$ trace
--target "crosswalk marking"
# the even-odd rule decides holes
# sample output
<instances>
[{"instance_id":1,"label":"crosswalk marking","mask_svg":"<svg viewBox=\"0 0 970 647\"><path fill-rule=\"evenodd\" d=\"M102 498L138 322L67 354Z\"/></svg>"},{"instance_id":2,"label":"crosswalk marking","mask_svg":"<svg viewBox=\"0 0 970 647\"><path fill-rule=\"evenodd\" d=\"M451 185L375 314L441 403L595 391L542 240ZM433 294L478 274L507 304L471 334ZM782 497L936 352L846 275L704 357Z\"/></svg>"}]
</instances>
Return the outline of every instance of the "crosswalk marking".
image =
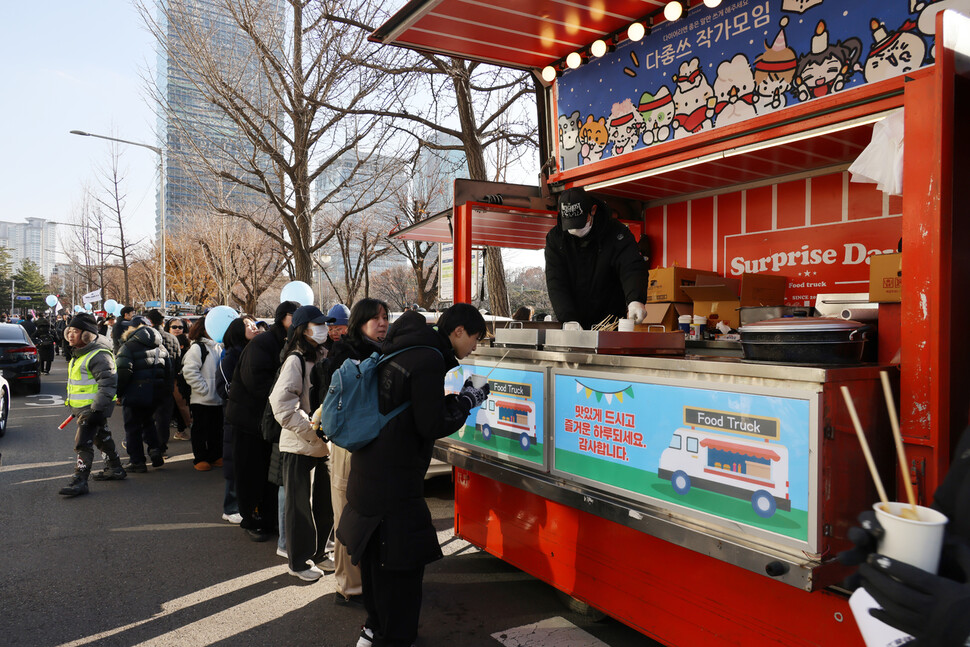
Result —
<instances>
[{"instance_id":1,"label":"crosswalk marking","mask_svg":"<svg viewBox=\"0 0 970 647\"><path fill-rule=\"evenodd\" d=\"M506 647L548 647L552 645L559 647L609 647L608 645L565 619L559 616L545 619L538 622L494 633L490 636Z\"/></svg>"}]
</instances>

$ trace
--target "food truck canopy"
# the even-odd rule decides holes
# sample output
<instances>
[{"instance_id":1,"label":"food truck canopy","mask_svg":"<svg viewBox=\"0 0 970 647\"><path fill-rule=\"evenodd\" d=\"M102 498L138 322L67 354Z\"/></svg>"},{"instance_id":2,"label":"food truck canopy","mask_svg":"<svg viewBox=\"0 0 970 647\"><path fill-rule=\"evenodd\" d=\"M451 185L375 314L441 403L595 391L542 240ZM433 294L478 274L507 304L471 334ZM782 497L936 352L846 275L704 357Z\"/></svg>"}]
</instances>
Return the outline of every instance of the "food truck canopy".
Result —
<instances>
[{"instance_id":1,"label":"food truck canopy","mask_svg":"<svg viewBox=\"0 0 970 647\"><path fill-rule=\"evenodd\" d=\"M472 204L473 221L471 243L474 247L489 246L522 249L544 249L546 233L556 224L557 213L549 211L525 209L484 204ZM446 210L392 234L396 239L426 242L451 243L453 239L452 210Z\"/></svg>"},{"instance_id":2,"label":"food truck canopy","mask_svg":"<svg viewBox=\"0 0 970 647\"><path fill-rule=\"evenodd\" d=\"M762 459L776 461L780 460L778 453L768 448L763 448L756 445L750 445L735 443L713 439L705 439L700 442L701 447L710 447Z\"/></svg>"},{"instance_id":3,"label":"food truck canopy","mask_svg":"<svg viewBox=\"0 0 970 647\"><path fill-rule=\"evenodd\" d=\"M372 34L371 41L414 49L434 52L521 69L541 68L552 63L606 35L625 28L631 23L663 9L667 0L599 0L550 3L546 0L412 0Z\"/></svg>"}]
</instances>

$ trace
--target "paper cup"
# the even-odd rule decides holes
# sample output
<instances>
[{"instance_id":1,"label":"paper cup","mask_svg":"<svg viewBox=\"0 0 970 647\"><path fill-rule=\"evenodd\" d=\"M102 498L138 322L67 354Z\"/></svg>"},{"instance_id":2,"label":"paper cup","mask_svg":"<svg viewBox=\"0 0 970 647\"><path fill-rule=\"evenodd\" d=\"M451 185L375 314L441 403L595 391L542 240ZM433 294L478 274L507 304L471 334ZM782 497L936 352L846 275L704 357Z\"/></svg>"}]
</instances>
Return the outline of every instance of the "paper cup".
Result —
<instances>
[{"instance_id":1,"label":"paper cup","mask_svg":"<svg viewBox=\"0 0 970 647\"><path fill-rule=\"evenodd\" d=\"M916 506L919 520L906 519L898 515L902 510L909 507L908 503L897 502L881 503L874 504L875 515L885 531L884 537L878 542L877 549L879 553L935 574L938 568L947 517L938 511L927 507Z\"/></svg>"},{"instance_id":2,"label":"paper cup","mask_svg":"<svg viewBox=\"0 0 970 647\"><path fill-rule=\"evenodd\" d=\"M678 318L678 324L681 331L689 335L691 324L693 319L692 315L686 314L688 315L680 315Z\"/></svg>"},{"instance_id":3,"label":"paper cup","mask_svg":"<svg viewBox=\"0 0 970 647\"><path fill-rule=\"evenodd\" d=\"M618 331L625 332L631 332L635 330L635 324L633 319L624 318L618 320Z\"/></svg>"},{"instance_id":4,"label":"paper cup","mask_svg":"<svg viewBox=\"0 0 970 647\"><path fill-rule=\"evenodd\" d=\"M484 387L487 383L487 376L483 375L474 374L469 377L472 384L475 388L480 389Z\"/></svg>"}]
</instances>

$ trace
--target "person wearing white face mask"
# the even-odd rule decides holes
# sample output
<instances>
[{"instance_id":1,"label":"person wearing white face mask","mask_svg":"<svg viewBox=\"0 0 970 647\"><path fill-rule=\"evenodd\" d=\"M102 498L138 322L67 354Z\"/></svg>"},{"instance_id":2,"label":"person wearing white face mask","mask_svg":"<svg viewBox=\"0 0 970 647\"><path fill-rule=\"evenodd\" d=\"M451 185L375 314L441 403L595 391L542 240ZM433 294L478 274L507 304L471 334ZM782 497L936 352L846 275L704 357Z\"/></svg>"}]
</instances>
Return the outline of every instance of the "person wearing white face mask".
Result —
<instances>
[{"instance_id":1,"label":"person wearing white face mask","mask_svg":"<svg viewBox=\"0 0 970 647\"><path fill-rule=\"evenodd\" d=\"M586 330L610 316L631 318L637 323L644 321L648 276L648 268L629 229L613 217L608 206L581 188L565 190L559 197L559 225L550 230L546 237L545 255L547 288L553 309L559 322L578 321Z\"/></svg>"},{"instance_id":2,"label":"person wearing white face mask","mask_svg":"<svg viewBox=\"0 0 970 647\"><path fill-rule=\"evenodd\" d=\"M299 307L293 314L288 340L282 352L284 359L270 396L273 414L281 428L279 443L285 493L284 509L285 541L290 574L307 581L315 581L324 574L315 564L324 559L327 536L333 522L329 475L327 471L328 446L312 429L311 377L315 363L324 359L326 352L321 346L328 336L327 322L333 321L312 305Z\"/></svg>"}]
</instances>

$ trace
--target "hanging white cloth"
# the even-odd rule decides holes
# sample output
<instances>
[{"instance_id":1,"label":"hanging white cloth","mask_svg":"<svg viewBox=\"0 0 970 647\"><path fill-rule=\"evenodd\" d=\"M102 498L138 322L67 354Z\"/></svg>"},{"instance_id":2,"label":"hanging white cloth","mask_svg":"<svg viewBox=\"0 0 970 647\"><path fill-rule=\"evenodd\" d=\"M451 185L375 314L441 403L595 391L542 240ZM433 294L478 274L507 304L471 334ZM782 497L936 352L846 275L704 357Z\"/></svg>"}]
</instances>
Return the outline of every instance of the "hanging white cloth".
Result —
<instances>
[{"instance_id":1,"label":"hanging white cloth","mask_svg":"<svg viewBox=\"0 0 970 647\"><path fill-rule=\"evenodd\" d=\"M902 195L904 138L904 110L899 109L881 120L874 125L870 143L848 169L851 174L851 181L863 183L875 183L880 191L893 195Z\"/></svg>"}]
</instances>

